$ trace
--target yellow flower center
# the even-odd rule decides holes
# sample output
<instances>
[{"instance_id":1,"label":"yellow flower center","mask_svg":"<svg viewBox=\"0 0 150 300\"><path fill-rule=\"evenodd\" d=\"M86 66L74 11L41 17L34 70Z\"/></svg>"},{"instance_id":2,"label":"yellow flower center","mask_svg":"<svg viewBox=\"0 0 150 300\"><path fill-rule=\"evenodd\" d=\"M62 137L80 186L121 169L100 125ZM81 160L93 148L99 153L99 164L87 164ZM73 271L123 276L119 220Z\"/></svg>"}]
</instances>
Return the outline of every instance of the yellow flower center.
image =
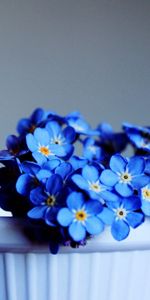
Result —
<instances>
[{"instance_id":1,"label":"yellow flower center","mask_svg":"<svg viewBox=\"0 0 150 300\"><path fill-rule=\"evenodd\" d=\"M100 182L96 182L92 183L89 183L90 190L95 191L93 192L99 193L101 191L101 187L99 183Z\"/></svg>"},{"instance_id":2,"label":"yellow flower center","mask_svg":"<svg viewBox=\"0 0 150 300\"><path fill-rule=\"evenodd\" d=\"M120 177L122 183L127 183L131 182L132 178L131 174L127 173L129 172L125 172L121 174Z\"/></svg>"},{"instance_id":3,"label":"yellow flower center","mask_svg":"<svg viewBox=\"0 0 150 300\"><path fill-rule=\"evenodd\" d=\"M142 191L143 198L148 201L150 201L150 189L147 188L143 188Z\"/></svg>"},{"instance_id":4,"label":"yellow flower center","mask_svg":"<svg viewBox=\"0 0 150 300\"><path fill-rule=\"evenodd\" d=\"M80 210L76 212L75 217L78 221L85 221L87 217L87 214L84 210Z\"/></svg>"},{"instance_id":5,"label":"yellow flower center","mask_svg":"<svg viewBox=\"0 0 150 300\"><path fill-rule=\"evenodd\" d=\"M43 154L43 155L47 157L51 154L52 154L48 146L40 146L39 148L39 152Z\"/></svg>"},{"instance_id":6,"label":"yellow flower center","mask_svg":"<svg viewBox=\"0 0 150 300\"><path fill-rule=\"evenodd\" d=\"M47 198L46 203L46 205L49 206L54 206L54 205L56 201L55 197L52 195L51 195Z\"/></svg>"}]
</instances>

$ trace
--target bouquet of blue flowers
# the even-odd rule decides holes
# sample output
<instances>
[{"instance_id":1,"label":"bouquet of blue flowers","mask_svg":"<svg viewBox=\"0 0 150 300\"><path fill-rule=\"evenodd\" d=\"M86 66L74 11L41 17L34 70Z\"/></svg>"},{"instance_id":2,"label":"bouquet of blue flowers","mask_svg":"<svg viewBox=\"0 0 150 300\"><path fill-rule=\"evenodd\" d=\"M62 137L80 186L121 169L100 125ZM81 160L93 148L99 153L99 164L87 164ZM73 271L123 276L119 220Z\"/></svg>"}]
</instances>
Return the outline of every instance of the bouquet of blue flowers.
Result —
<instances>
[{"instance_id":1,"label":"bouquet of blue flowers","mask_svg":"<svg viewBox=\"0 0 150 300\"><path fill-rule=\"evenodd\" d=\"M115 133L109 124L105 123L100 124L93 130L80 113L74 112L63 117L53 112L48 112L38 107L29 118L21 119L17 126L18 135L9 135L6 141L6 150L0 151L0 207L5 210L10 211L14 217L25 218L28 225L27 233L34 239L42 242L48 241L52 253L57 253L60 244L75 247L86 244L87 239L102 232L106 226L110 226L111 233L115 240L121 241L129 235L130 227L135 228L143 223L146 216L150 216L150 127L133 126L132 124L124 123L122 132ZM128 144L132 144L133 154L129 158L122 154Z\"/></svg>"}]
</instances>

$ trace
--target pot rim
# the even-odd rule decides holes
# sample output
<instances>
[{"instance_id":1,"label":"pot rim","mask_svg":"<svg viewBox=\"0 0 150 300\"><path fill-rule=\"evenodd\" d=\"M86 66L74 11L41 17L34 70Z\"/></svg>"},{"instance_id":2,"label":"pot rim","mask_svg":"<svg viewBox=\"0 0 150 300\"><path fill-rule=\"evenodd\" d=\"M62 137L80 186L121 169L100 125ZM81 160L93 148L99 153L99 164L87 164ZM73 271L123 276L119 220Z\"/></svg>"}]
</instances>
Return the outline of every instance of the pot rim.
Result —
<instances>
[{"instance_id":1,"label":"pot rim","mask_svg":"<svg viewBox=\"0 0 150 300\"><path fill-rule=\"evenodd\" d=\"M110 232L110 227L106 227L104 231L99 235L94 237L90 240L88 240L86 246L81 246L77 249L66 246L60 246L59 253L80 253L103 252L131 251L140 250L150 250L150 219L146 218L144 223L135 229L131 229L129 236L125 240L121 241L115 241ZM25 219L16 218L8 217L0 217L0 252L27 253L31 252L32 253L49 253L49 249L48 244L41 245L40 243L34 242L28 239L28 237L23 233L23 229L25 225Z\"/></svg>"}]
</instances>

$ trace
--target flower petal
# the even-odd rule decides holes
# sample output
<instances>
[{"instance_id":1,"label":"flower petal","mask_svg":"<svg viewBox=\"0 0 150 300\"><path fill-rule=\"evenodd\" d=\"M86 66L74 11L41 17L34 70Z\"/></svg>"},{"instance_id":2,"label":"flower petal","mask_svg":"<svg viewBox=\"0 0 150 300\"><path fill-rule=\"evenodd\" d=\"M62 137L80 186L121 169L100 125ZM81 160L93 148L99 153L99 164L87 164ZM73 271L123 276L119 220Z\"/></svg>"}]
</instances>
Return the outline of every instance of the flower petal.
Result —
<instances>
[{"instance_id":1,"label":"flower petal","mask_svg":"<svg viewBox=\"0 0 150 300\"><path fill-rule=\"evenodd\" d=\"M76 222L72 223L69 227L69 233L73 240L78 242L82 240L86 237L86 230L83 225L79 222Z\"/></svg>"},{"instance_id":2,"label":"flower petal","mask_svg":"<svg viewBox=\"0 0 150 300\"><path fill-rule=\"evenodd\" d=\"M133 187L137 189L138 189L145 186L146 185L150 182L150 177L145 175L141 175L133 177L132 182Z\"/></svg>"},{"instance_id":3,"label":"flower petal","mask_svg":"<svg viewBox=\"0 0 150 300\"><path fill-rule=\"evenodd\" d=\"M36 176L39 181L43 181L41 180L48 178L52 175L52 172L49 170L47 170L41 169L36 175Z\"/></svg>"},{"instance_id":4,"label":"flower petal","mask_svg":"<svg viewBox=\"0 0 150 300\"><path fill-rule=\"evenodd\" d=\"M43 218L47 208L46 206L39 206L35 207L28 212L27 215L31 218L35 219L39 219Z\"/></svg>"},{"instance_id":5,"label":"flower petal","mask_svg":"<svg viewBox=\"0 0 150 300\"><path fill-rule=\"evenodd\" d=\"M72 165L70 163L66 162L65 162L61 164L56 168L55 173L58 174L65 180L67 176L71 174L72 170Z\"/></svg>"},{"instance_id":6,"label":"flower petal","mask_svg":"<svg viewBox=\"0 0 150 300\"><path fill-rule=\"evenodd\" d=\"M46 188L50 195L55 195L61 191L63 184L62 177L61 179L60 175L54 174L55 175L51 175L49 179L48 179L46 184Z\"/></svg>"},{"instance_id":7,"label":"flower petal","mask_svg":"<svg viewBox=\"0 0 150 300\"><path fill-rule=\"evenodd\" d=\"M83 158L84 157L73 156L70 158L70 162L74 170L76 170L80 168L83 168L87 163L87 159Z\"/></svg>"},{"instance_id":8,"label":"flower petal","mask_svg":"<svg viewBox=\"0 0 150 300\"><path fill-rule=\"evenodd\" d=\"M122 199L123 207L124 207L128 210L132 210L130 211L136 210L141 208L141 201L138 197L134 196L130 196L132 197L124 198Z\"/></svg>"},{"instance_id":9,"label":"flower petal","mask_svg":"<svg viewBox=\"0 0 150 300\"><path fill-rule=\"evenodd\" d=\"M36 151L32 153L32 155L39 165L43 165L47 160L47 157L43 155L44 154L37 152L39 151Z\"/></svg>"},{"instance_id":10,"label":"flower petal","mask_svg":"<svg viewBox=\"0 0 150 300\"><path fill-rule=\"evenodd\" d=\"M63 146L55 144L51 144L50 143L49 148L53 154L54 154L60 157L65 157L67 155L66 148ZM69 150L72 149L73 146L71 145L67 145L67 151L71 151Z\"/></svg>"},{"instance_id":11,"label":"flower petal","mask_svg":"<svg viewBox=\"0 0 150 300\"><path fill-rule=\"evenodd\" d=\"M130 226L134 228L138 227L140 224L144 222L144 215L142 213L132 212L130 213L128 213L126 217L126 219Z\"/></svg>"},{"instance_id":12,"label":"flower petal","mask_svg":"<svg viewBox=\"0 0 150 300\"><path fill-rule=\"evenodd\" d=\"M34 136L38 143L40 143L41 146L45 145L46 147L49 143L50 137L48 131L43 128L36 128L34 132Z\"/></svg>"},{"instance_id":13,"label":"flower petal","mask_svg":"<svg viewBox=\"0 0 150 300\"><path fill-rule=\"evenodd\" d=\"M99 213L97 217L98 217L102 220L104 224L111 225L113 222L115 217L113 211L106 207L104 207L102 211L102 212Z\"/></svg>"},{"instance_id":14,"label":"flower petal","mask_svg":"<svg viewBox=\"0 0 150 300\"><path fill-rule=\"evenodd\" d=\"M111 230L112 235L116 240L120 241L126 238L128 235L130 231L130 229L128 225L129 224L127 224L123 221L117 220L119 221L114 221L112 225Z\"/></svg>"},{"instance_id":15,"label":"flower petal","mask_svg":"<svg viewBox=\"0 0 150 300\"><path fill-rule=\"evenodd\" d=\"M83 166L82 175L87 181L91 181L96 182L99 178L99 171L93 166L86 165L84 168Z\"/></svg>"},{"instance_id":16,"label":"flower petal","mask_svg":"<svg viewBox=\"0 0 150 300\"><path fill-rule=\"evenodd\" d=\"M64 135L68 143L72 143L75 139L76 135L75 131L71 126L67 126L63 131L63 135Z\"/></svg>"},{"instance_id":17,"label":"flower petal","mask_svg":"<svg viewBox=\"0 0 150 300\"><path fill-rule=\"evenodd\" d=\"M101 174L100 179L102 183L111 187L113 187L118 181L118 175L112 171L110 170L104 170Z\"/></svg>"},{"instance_id":18,"label":"flower petal","mask_svg":"<svg viewBox=\"0 0 150 300\"><path fill-rule=\"evenodd\" d=\"M103 207L102 206L100 202L96 200L88 200L90 201L86 202L85 207L85 209L87 212L88 213L91 215L95 215L101 212Z\"/></svg>"},{"instance_id":19,"label":"flower petal","mask_svg":"<svg viewBox=\"0 0 150 300\"><path fill-rule=\"evenodd\" d=\"M71 177L73 182L81 189L86 190L90 189L89 188L88 182L80 175L78 174L76 174Z\"/></svg>"},{"instance_id":20,"label":"flower petal","mask_svg":"<svg viewBox=\"0 0 150 300\"><path fill-rule=\"evenodd\" d=\"M56 218L58 210L58 207L52 206L54 207L48 207L48 209L46 211L44 218L47 225L52 226L56 226Z\"/></svg>"},{"instance_id":21,"label":"flower petal","mask_svg":"<svg viewBox=\"0 0 150 300\"><path fill-rule=\"evenodd\" d=\"M35 176L41 168L40 167L37 163L29 161L24 161L21 165L22 171L31 175Z\"/></svg>"},{"instance_id":22,"label":"flower petal","mask_svg":"<svg viewBox=\"0 0 150 300\"><path fill-rule=\"evenodd\" d=\"M51 137L57 137L61 131L61 128L59 124L55 121L51 121L49 122L48 122L46 126L46 130L49 132Z\"/></svg>"},{"instance_id":23,"label":"flower petal","mask_svg":"<svg viewBox=\"0 0 150 300\"><path fill-rule=\"evenodd\" d=\"M91 234L97 234L101 233L104 229L104 223L99 219L95 216L87 218L86 223L85 221L86 226L85 224L87 232Z\"/></svg>"},{"instance_id":24,"label":"flower petal","mask_svg":"<svg viewBox=\"0 0 150 300\"><path fill-rule=\"evenodd\" d=\"M17 130L20 135L22 135L27 132L29 132L31 124L31 123L30 119L24 118L20 120L17 125Z\"/></svg>"},{"instance_id":25,"label":"flower petal","mask_svg":"<svg viewBox=\"0 0 150 300\"><path fill-rule=\"evenodd\" d=\"M125 183L119 183L115 185L115 189L120 195L124 197L128 197L132 195L133 193L133 188L129 185Z\"/></svg>"},{"instance_id":26,"label":"flower petal","mask_svg":"<svg viewBox=\"0 0 150 300\"><path fill-rule=\"evenodd\" d=\"M32 188L35 186L35 182L33 177L32 177L27 174L24 174L20 176L17 181L16 186L17 192L22 195L27 196L28 196Z\"/></svg>"},{"instance_id":27,"label":"flower petal","mask_svg":"<svg viewBox=\"0 0 150 300\"><path fill-rule=\"evenodd\" d=\"M82 193L77 192L73 192L68 196L67 200L67 204L70 210L74 209L77 210L81 208L82 208L82 207L84 203L84 197Z\"/></svg>"},{"instance_id":28,"label":"flower petal","mask_svg":"<svg viewBox=\"0 0 150 300\"><path fill-rule=\"evenodd\" d=\"M40 122L40 120L41 122L44 116L44 110L42 108L38 108L34 110L30 118L33 124L36 124Z\"/></svg>"},{"instance_id":29,"label":"flower petal","mask_svg":"<svg viewBox=\"0 0 150 300\"><path fill-rule=\"evenodd\" d=\"M108 190L101 192L101 194L100 195L103 200L108 201L118 201L119 199L119 197L115 191L115 190L111 192L112 191L106 191Z\"/></svg>"},{"instance_id":30,"label":"flower petal","mask_svg":"<svg viewBox=\"0 0 150 300\"><path fill-rule=\"evenodd\" d=\"M60 224L65 227L69 226L73 220L73 215L68 208L63 208L61 209L60 209L57 215L57 220L59 223Z\"/></svg>"},{"instance_id":31,"label":"flower petal","mask_svg":"<svg viewBox=\"0 0 150 300\"><path fill-rule=\"evenodd\" d=\"M146 216L150 216L150 202L148 201L146 201L142 200L142 204L141 208L144 213Z\"/></svg>"},{"instance_id":32,"label":"flower petal","mask_svg":"<svg viewBox=\"0 0 150 300\"><path fill-rule=\"evenodd\" d=\"M47 199L47 195L44 193L42 188L40 187L36 187L38 188L33 189L30 194L30 199L32 203L36 205L41 205L39 204L45 203L46 199Z\"/></svg>"},{"instance_id":33,"label":"flower petal","mask_svg":"<svg viewBox=\"0 0 150 300\"><path fill-rule=\"evenodd\" d=\"M61 161L60 159L54 157L54 158L48 161L42 166L43 168L44 169L49 170L53 170L60 165Z\"/></svg>"},{"instance_id":34,"label":"flower petal","mask_svg":"<svg viewBox=\"0 0 150 300\"><path fill-rule=\"evenodd\" d=\"M26 138L26 142L28 147L31 152L32 152L36 151L38 147L38 143L34 137L30 132L29 134L27 134Z\"/></svg>"},{"instance_id":35,"label":"flower petal","mask_svg":"<svg viewBox=\"0 0 150 300\"><path fill-rule=\"evenodd\" d=\"M136 175L140 174L144 172L145 164L145 162L143 158L141 157L134 157L130 158L128 165L128 169L129 173L133 174L131 175Z\"/></svg>"},{"instance_id":36,"label":"flower petal","mask_svg":"<svg viewBox=\"0 0 150 300\"><path fill-rule=\"evenodd\" d=\"M120 173L124 172L126 167L127 161L126 162L125 158L118 154L114 155L113 155L110 160L110 168L116 173Z\"/></svg>"}]
</instances>

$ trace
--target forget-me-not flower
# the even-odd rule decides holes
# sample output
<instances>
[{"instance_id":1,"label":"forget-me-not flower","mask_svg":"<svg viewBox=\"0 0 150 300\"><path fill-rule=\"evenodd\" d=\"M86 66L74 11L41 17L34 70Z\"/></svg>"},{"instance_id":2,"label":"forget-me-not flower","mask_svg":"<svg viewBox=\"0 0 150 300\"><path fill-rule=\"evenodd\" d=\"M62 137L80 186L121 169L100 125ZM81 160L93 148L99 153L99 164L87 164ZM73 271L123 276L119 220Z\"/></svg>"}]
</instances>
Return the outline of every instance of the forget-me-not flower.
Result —
<instances>
[{"instance_id":1,"label":"forget-me-not flower","mask_svg":"<svg viewBox=\"0 0 150 300\"><path fill-rule=\"evenodd\" d=\"M122 196L126 197L130 196L134 193L134 189L138 189L146 185L149 181L149 177L144 174L145 164L145 160L141 157L133 157L128 160L119 154L118 154L111 156L110 163L110 169L107 169L102 172L101 177L100 177L103 184L110 187L114 187L117 192Z\"/></svg>"},{"instance_id":2,"label":"forget-me-not flower","mask_svg":"<svg viewBox=\"0 0 150 300\"><path fill-rule=\"evenodd\" d=\"M126 198L120 198L118 201L114 202L108 202L107 205L109 207L104 207L104 208L100 214L98 215L101 220L106 224L111 225L111 231L112 235L115 239L119 241L125 239L128 235L130 231L130 227L135 228L141 224L144 220L144 215L140 212L137 211L141 208L141 202L139 198L131 196L132 197Z\"/></svg>"},{"instance_id":3,"label":"forget-me-not flower","mask_svg":"<svg viewBox=\"0 0 150 300\"><path fill-rule=\"evenodd\" d=\"M105 185L101 183L100 178L100 176L101 170L100 170L95 166L89 165L85 165L87 166L84 166L81 172L81 174L75 174L72 176L72 180L80 189L85 191L89 195L91 199L96 199L103 203L105 201L103 200L112 201L116 201L118 198L118 196L114 193L111 192L111 188L106 187Z\"/></svg>"},{"instance_id":4,"label":"forget-me-not flower","mask_svg":"<svg viewBox=\"0 0 150 300\"><path fill-rule=\"evenodd\" d=\"M149 153L150 151L150 127L135 126L129 123L124 123L123 125L123 129L124 129L131 143L137 148L141 150L143 150Z\"/></svg>"},{"instance_id":5,"label":"forget-me-not flower","mask_svg":"<svg viewBox=\"0 0 150 300\"><path fill-rule=\"evenodd\" d=\"M73 240L77 242L84 240L86 236L86 232L90 234L94 235L98 234L102 232L104 228L104 224L103 223L97 216L97 215L102 209L101 205L100 204L97 200L90 201L85 201L84 197L82 193L74 192L73 192L68 196L67 201L67 207L61 208L58 213L57 218L57 222L58 220L59 224L65 227L68 227L68 231Z\"/></svg>"},{"instance_id":6,"label":"forget-me-not flower","mask_svg":"<svg viewBox=\"0 0 150 300\"><path fill-rule=\"evenodd\" d=\"M61 199L60 197L62 190L63 186L63 182L61 177L57 174L53 174L50 178L49 177L45 185L45 187L41 186L40 186L30 192L30 199L33 204L35 207L31 209L28 213L28 217L35 219L45 219L46 223L51 226L55 226L56 216L57 213L61 202L60 203Z\"/></svg>"}]
</instances>

